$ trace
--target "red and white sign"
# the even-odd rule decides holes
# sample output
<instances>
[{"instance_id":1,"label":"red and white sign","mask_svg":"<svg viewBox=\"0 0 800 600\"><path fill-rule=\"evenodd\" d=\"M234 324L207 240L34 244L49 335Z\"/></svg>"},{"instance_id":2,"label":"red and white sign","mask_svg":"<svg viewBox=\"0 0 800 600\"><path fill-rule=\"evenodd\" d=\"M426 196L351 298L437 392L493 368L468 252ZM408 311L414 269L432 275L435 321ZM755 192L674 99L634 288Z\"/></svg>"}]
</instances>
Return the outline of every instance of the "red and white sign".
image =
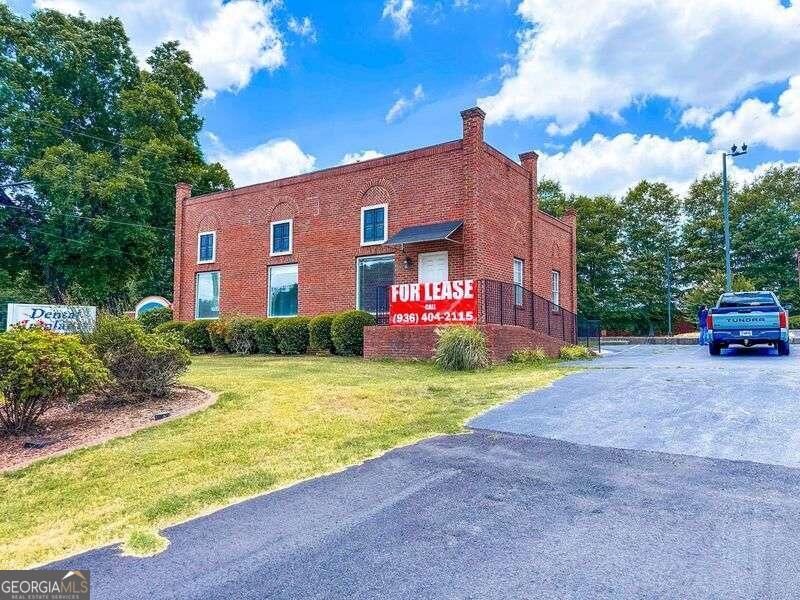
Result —
<instances>
[{"instance_id":1,"label":"red and white sign","mask_svg":"<svg viewBox=\"0 0 800 600\"><path fill-rule=\"evenodd\" d=\"M473 324L477 323L477 287L474 279L404 284L396 284L391 286L389 302L389 325L426 325Z\"/></svg>"}]
</instances>

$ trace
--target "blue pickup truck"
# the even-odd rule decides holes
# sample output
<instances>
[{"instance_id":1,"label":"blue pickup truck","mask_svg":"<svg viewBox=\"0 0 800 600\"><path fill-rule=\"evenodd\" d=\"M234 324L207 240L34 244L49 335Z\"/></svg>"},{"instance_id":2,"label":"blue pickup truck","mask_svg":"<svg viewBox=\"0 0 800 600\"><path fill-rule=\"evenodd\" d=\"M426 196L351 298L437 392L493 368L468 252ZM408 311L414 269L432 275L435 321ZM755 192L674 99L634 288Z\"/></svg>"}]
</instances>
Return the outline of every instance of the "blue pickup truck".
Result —
<instances>
[{"instance_id":1,"label":"blue pickup truck","mask_svg":"<svg viewBox=\"0 0 800 600\"><path fill-rule=\"evenodd\" d=\"M765 291L726 293L721 295L716 306L709 310L707 324L709 335L709 350L711 355L718 356L722 349L734 345L749 347L756 345L769 345L775 347L779 355L789 355L790 349L788 322L788 310L791 306L783 307L772 292Z\"/></svg>"}]
</instances>

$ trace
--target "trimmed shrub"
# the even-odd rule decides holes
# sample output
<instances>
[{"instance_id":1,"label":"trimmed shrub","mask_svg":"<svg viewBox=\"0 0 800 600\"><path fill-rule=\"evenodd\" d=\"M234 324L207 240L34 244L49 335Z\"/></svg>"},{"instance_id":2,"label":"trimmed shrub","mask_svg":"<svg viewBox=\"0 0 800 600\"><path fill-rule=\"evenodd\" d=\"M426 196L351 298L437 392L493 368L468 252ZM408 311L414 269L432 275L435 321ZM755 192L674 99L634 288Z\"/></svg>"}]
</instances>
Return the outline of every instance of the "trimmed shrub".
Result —
<instances>
[{"instance_id":1,"label":"trimmed shrub","mask_svg":"<svg viewBox=\"0 0 800 600\"><path fill-rule=\"evenodd\" d=\"M187 322L173 320L158 325L153 329L153 333L164 334L171 333L183 335L188 324Z\"/></svg>"},{"instance_id":2,"label":"trimmed shrub","mask_svg":"<svg viewBox=\"0 0 800 600\"><path fill-rule=\"evenodd\" d=\"M800 329L800 315L796 315L794 316L790 316L789 319L789 328L792 329Z\"/></svg>"},{"instance_id":3,"label":"trimmed shrub","mask_svg":"<svg viewBox=\"0 0 800 600\"><path fill-rule=\"evenodd\" d=\"M140 324L135 320L127 316L116 316L106 313L98 316L94 331L88 335L86 341L92 345L98 357L102 358L106 353L128 347L145 333Z\"/></svg>"},{"instance_id":4,"label":"trimmed shrub","mask_svg":"<svg viewBox=\"0 0 800 600\"><path fill-rule=\"evenodd\" d=\"M305 317L279 318L273 328L277 349L281 354L290 355L304 354L308 349L309 337L309 331L308 327L309 319Z\"/></svg>"},{"instance_id":5,"label":"trimmed shrub","mask_svg":"<svg viewBox=\"0 0 800 600\"><path fill-rule=\"evenodd\" d=\"M561 348L559 354L560 358L566 360L579 360L592 359L596 357L596 354L590 351L586 346L578 345L569 345Z\"/></svg>"},{"instance_id":6,"label":"trimmed shrub","mask_svg":"<svg viewBox=\"0 0 800 600\"><path fill-rule=\"evenodd\" d=\"M208 321L207 331L208 331L211 346L213 351L220 353L226 353L230 351L225 340L227 327L229 318L221 316L217 319Z\"/></svg>"},{"instance_id":7,"label":"trimmed shrub","mask_svg":"<svg viewBox=\"0 0 800 600\"><path fill-rule=\"evenodd\" d=\"M56 334L38 327L30 328L14 328L0 335L0 428L9 433L21 433L32 427L41 416L58 401L74 402L82 394L89 392L108 381L108 373L102 362L93 356L90 350L76 336Z\"/></svg>"},{"instance_id":8,"label":"trimmed shrub","mask_svg":"<svg viewBox=\"0 0 800 600\"><path fill-rule=\"evenodd\" d=\"M146 334L137 322L127 317L118 317L110 315L102 315L98 318L95 332L89 337L95 352L105 365L113 379L103 392L107 398L117 400L135 400L152 397L163 397L169 394L179 375L185 371L190 363L189 354L185 347L182 332L185 322L180 330L167 328L172 322L158 326L169 331L161 333Z\"/></svg>"},{"instance_id":9,"label":"trimmed shrub","mask_svg":"<svg viewBox=\"0 0 800 600\"><path fill-rule=\"evenodd\" d=\"M364 311L355 310L344 312L334 316L331 327L331 337L336 353L345 356L363 355L363 333L364 327L374 325L375 323L375 317L371 314Z\"/></svg>"},{"instance_id":10,"label":"trimmed shrub","mask_svg":"<svg viewBox=\"0 0 800 600\"><path fill-rule=\"evenodd\" d=\"M487 367L490 363L485 334L476 328L463 325L455 325L436 330L438 336L434 361L439 367L446 370L460 371L473 370Z\"/></svg>"},{"instance_id":11,"label":"trimmed shrub","mask_svg":"<svg viewBox=\"0 0 800 600\"><path fill-rule=\"evenodd\" d=\"M225 342L231 352L241 355L245 355L253 353L257 350L257 345L255 333L255 329L256 319L241 316L237 316L230 319L225 330Z\"/></svg>"},{"instance_id":12,"label":"trimmed shrub","mask_svg":"<svg viewBox=\"0 0 800 600\"><path fill-rule=\"evenodd\" d=\"M151 398L161 398L169 396L178 378L188 367L191 361L189 353L178 338L172 335L142 333L140 337L128 346L107 352L102 359L115 381L105 391L106 397L115 401L136 400Z\"/></svg>"},{"instance_id":13,"label":"trimmed shrub","mask_svg":"<svg viewBox=\"0 0 800 600\"><path fill-rule=\"evenodd\" d=\"M259 353L266 354L273 354L277 353L277 344L274 333L274 326L279 319L258 319L254 325L254 329L256 344Z\"/></svg>"},{"instance_id":14,"label":"trimmed shrub","mask_svg":"<svg viewBox=\"0 0 800 600\"><path fill-rule=\"evenodd\" d=\"M528 364L530 365L539 364L547 361L551 359L542 348L537 347L535 348L522 348L514 350L509 357L509 362L517 364Z\"/></svg>"},{"instance_id":15,"label":"trimmed shrub","mask_svg":"<svg viewBox=\"0 0 800 600\"><path fill-rule=\"evenodd\" d=\"M308 324L309 330L309 347L314 352L333 352L334 348L331 336L331 329L334 315L330 314L321 314L311 319Z\"/></svg>"},{"instance_id":16,"label":"trimmed shrub","mask_svg":"<svg viewBox=\"0 0 800 600\"><path fill-rule=\"evenodd\" d=\"M161 307L144 313L139 316L137 320L145 332L152 333L157 326L173 320L173 313L172 309L165 307Z\"/></svg>"},{"instance_id":17,"label":"trimmed shrub","mask_svg":"<svg viewBox=\"0 0 800 600\"><path fill-rule=\"evenodd\" d=\"M209 320L196 320L186 323L182 333L188 350L193 353L198 354L209 352L213 350L208 330Z\"/></svg>"}]
</instances>

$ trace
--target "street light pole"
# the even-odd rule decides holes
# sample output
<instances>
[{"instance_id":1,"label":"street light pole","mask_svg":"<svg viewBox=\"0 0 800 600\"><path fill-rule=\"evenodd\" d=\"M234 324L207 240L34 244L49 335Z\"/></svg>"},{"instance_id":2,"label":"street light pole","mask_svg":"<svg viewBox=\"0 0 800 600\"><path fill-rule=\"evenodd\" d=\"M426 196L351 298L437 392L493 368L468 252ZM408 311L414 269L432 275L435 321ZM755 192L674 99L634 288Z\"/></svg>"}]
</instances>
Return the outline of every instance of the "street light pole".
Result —
<instances>
[{"instance_id":1,"label":"street light pole","mask_svg":"<svg viewBox=\"0 0 800 600\"><path fill-rule=\"evenodd\" d=\"M741 151L737 150L737 145L732 146L730 153L723 152L722 156L723 214L724 234L725 256L725 291L729 293L732 292L732 280L731 259L730 236L729 201L727 174L727 156L733 157L742 155L747 153L747 144L742 144Z\"/></svg>"}]
</instances>

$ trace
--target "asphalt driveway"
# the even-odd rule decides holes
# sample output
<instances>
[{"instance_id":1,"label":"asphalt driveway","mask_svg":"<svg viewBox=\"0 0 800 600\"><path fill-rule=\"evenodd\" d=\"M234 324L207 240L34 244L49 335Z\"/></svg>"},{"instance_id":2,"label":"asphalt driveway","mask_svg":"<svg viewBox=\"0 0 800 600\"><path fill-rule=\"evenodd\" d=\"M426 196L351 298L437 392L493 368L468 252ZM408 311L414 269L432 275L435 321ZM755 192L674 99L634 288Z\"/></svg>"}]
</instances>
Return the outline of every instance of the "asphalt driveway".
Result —
<instances>
[{"instance_id":1,"label":"asphalt driveway","mask_svg":"<svg viewBox=\"0 0 800 600\"><path fill-rule=\"evenodd\" d=\"M561 379L551 387L526 396L474 419L470 427L534 435L592 445L761 462L800 467L800 357L796 353L789 357L778 357L773 351L758 349L725 352L725 356L710 357L706 348L695 346L635 346L612 349L612 354L592 362L588 370Z\"/></svg>"},{"instance_id":2,"label":"asphalt driveway","mask_svg":"<svg viewBox=\"0 0 800 600\"><path fill-rule=\"evenodd\" d=\"M800 426L797 359L753 354L712 359L702 349L689 347L631 347L593 363L587 371L572 374L548 388L487 413L472 423L481 428L464 435L440 437L395 450L364 464L241 503L161 532L171 541L165 552L150 558L123 557L115 546L100 549L51 565L58 568L90 568L94 599L326 598L710 598L800 598L800 469L796 469Z\"/></svg>"},{"instance_id":3,"label":"asphalt driveway","mask_svg":"<svg viewBox=\"0 0 800 600\"><path fill-rule=\"evenodd\" d=\"M683 598L796 598L800 593L800 470L768 465L592 447L523 436L478 432L437 438L397 450L362 465L236 505L162 532L171 542L165 553L146 559L120 557L116 548L102 549L58 563L57 568L90 568L94 599L429 598Z\"/></svg>"}]
</instances>

